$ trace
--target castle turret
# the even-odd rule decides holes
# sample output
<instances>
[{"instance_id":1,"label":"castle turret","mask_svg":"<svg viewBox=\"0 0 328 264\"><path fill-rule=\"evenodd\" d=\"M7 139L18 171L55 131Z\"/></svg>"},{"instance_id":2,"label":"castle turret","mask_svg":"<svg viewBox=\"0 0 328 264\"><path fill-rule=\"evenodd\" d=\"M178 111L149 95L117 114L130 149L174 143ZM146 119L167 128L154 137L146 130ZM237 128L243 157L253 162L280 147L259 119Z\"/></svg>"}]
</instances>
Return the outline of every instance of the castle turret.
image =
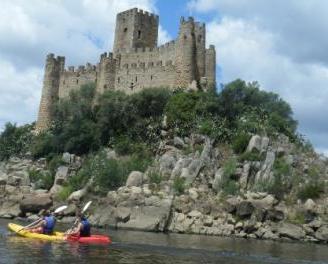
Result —
<instances>
[{"instance_id":1,"label":"castle turret","mask_svg":"<svg viewBox=\"0 0 328 264\"><path fill-rule=\"evenodd\" d=\"M201 79L200 78L205 76L205 63L206 45L205 47L206 39L206 31L205 24L203 23L196 22L195 25L195 31L196 51L196 62L197 66L196 73L197 80Z\"/></svg>"},{"instance_id":2,"label":"castle turret","mask_svg":"<svg viewBox=\"0 0 328 264\"><path fill-rule=\"evenodd\" d=\"M115 86L116 63L116 62L115 58L114 60L112 52L107 55L107 53L103 53L100 58L99 69L98 73L96 90L98 94L102 94L103 93L107 90L109 89L114 90Z\"/></svg>"},{"instance_id":3,"label":"castle turret","mask_svg":"<svg viewBox=\"0 0 328 264\"><path fill-rule=\"evenodd\" d=\"M43 84L41 100L38 115L38 119L36 125L36 131L39 132L43 131L49 128L53 117L54 106L58 99L58 95L60 74L64 70L65 64L65 57L58 56L56 59L53 54L48 54L46 59L44 79Z\"/></svg>"},{"instance_id":4,"label":"castle turret","mask_svg":"<svg viewBox=\"0 0 328 264\"><path fill-rule=\"evenodd\" d=\"M159 19L157 15L151 14L142 10L137 10L139 9L135 8L117 14L116 21L115 37L114 42L114 46L113 51L115 55L118 53L135 51L135 49L140 48L149 48L153 49L157 46L158 34L158 27Z\"/></svg>"},{"instance_id":5,"label":"castle turret","mask_svg":"<svg viewBox=\"0 0 328 264\"><path fill-rule=\"evenodd\" d=\"M214 45L210 45L209 49L206 49L206 54L205 73L205 77L207 77L207 86L210 88L214 88L216 84L216 54L215 47Z\"/></svg>"},{"instance_id":6,"label":"castle turret","mask_svg":"<svg viewBox=\"0 0 328 264\"><path fill-rule=\"evenodd\" d=\"M177 43L176 54L176 86L179 87L186 88L191 84L193 80L196 80L196 53L195 34L194 20L191 16L186 22L183 17L182 19L181 17L179 34Z\"/></svg>"}]
</instances>

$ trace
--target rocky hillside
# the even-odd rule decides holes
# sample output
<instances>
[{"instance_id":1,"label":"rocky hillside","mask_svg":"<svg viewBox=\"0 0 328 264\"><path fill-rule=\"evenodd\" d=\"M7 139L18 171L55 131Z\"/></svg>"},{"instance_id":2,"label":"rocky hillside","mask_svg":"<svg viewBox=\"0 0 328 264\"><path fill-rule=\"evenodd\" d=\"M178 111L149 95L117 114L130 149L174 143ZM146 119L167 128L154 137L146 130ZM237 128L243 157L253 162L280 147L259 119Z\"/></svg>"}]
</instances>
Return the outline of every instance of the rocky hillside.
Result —
<instances>
[{"instance_id":1,"label":"rocky hillside","mask_svg":"<svg viewBox=\"0 0 328 264\"><path fill-rule=\"evenodd\" d=\"M328 242L328 211L326 186L327 176L327 159L316 154L312 151L306 151L300 146L291 142L287 137L281 134L274 138L262 137L258 135L252 135L245 151L237 155L229 144L217 143L209 137L197 134L182 138L170 133L163 123L160 142L154 161L143 171L131 171L124 185L99 196L101 187L93 174L81 189L63 195L69 182L82 170L86 160L73 154L64 153L57 165L50 168L45 159L17 158L12 157L8 160L0 163L0 216L6 218L27 217L32 221L42 208L56 207L62 204L70 205L61 217L60 222L73 222L76 205L81 204L90 199L94 201L93 208L90 212L90 219L94 225L101 227L123 228L150 231L188 233L249 238L295 240ZM103 160L115 161L119 164L126 162L126 157L118 155L113 149L103 149ZM55 178L50 181L52 186L46 187L49 181L47 176L52 168L55 172Z\"/></svg>"}]
</instances>

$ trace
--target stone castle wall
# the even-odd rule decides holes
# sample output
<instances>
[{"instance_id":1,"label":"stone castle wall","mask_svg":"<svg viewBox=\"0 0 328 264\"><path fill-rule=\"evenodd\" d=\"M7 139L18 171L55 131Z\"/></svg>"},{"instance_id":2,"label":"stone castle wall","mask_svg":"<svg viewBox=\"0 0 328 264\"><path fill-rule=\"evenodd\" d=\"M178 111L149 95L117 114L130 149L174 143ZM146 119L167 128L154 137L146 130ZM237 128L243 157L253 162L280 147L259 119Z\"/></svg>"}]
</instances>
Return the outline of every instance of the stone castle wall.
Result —
<instances>
[{"instance_id":1,"label":"stone castle wall","mask_svg":"<svg viewBox=\"0 0 328 264\"><path fill-rule=\"evenodd\" d=\"M65 98L69 96L70 92L74 90L78 90L81 86L82 85L93 82L96 82L97 78L97 71L96 66L92 65L88 63L86 66L79 66L76 70L74 67L70 67L66 70L65 70L60 73L59 85L58 96L60 98Z\"/></svg>"},{"instance_id":2,"label":"stone castle wall","mask_svg":"<svg viewBox=\"0 0 328 264\"><path fill-rule=\"evenodd\" d=\"M204 23L195 22L191 16L186 20L181 17L179 32L177 39L157 47L159 17L135 8L117 15L113 53L105 53L101 55L98 63L94 66L88 63L84 66L65 68L65 57L54 58L53 53L47 57L45 71L43 88L37 124L37 130L45 130L51 122L53 106L58 99L68 97L71 91L77 90L83 85L91 82L96 83L96 94L101 94L108 90L117 90L132 93L140 91L145 88L156 87L178 88L199 87L215 87L215 73L216 57L214 45L206 49L206 28Z\"/></svg>"}]
</instances>

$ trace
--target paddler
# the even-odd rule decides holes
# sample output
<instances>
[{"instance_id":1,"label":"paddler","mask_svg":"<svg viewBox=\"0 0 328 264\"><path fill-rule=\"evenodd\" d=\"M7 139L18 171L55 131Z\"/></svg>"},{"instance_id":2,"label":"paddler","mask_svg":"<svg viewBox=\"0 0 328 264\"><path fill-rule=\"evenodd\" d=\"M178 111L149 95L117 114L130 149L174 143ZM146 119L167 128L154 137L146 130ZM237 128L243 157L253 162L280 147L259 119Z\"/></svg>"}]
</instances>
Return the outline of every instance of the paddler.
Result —
<instances>
[{"instance_id":1,"label":"paddler","mask_svg":"<svg viewBox=\"0 0 328 264\"><path fill-rule=\"evenodd\" d=\"M77 215L78 222L77 226L72 229L73 230L68 230L66 233L67 235L83 237L90 237L91 235L91 225L87 218L80 212L78 212Z\"/></svg>"},{"instance_id":2,"label":"paddler","mask_svg":"<svg viewBox=\"0 0 328 264\"><path fill-rule=\"evenodd\" d=\"M36 224L25 229L31 231L29 232L44 234L48 235L52 235L55 227L56 221L55 215L50 212L50 210L46 210L42 213L43 217L39 220L41 221L36 222Z\"/></svg>"}]
</instances>

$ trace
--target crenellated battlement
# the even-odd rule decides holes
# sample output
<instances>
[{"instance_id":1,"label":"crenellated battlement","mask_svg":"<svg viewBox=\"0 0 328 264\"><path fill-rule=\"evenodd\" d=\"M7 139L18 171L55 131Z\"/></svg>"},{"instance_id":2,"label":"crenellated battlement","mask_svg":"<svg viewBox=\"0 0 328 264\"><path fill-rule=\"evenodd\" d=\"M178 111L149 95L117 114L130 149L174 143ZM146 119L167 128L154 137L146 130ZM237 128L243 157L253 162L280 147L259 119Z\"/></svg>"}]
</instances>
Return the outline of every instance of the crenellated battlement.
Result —
<instances>
[{"instance_id":1,"label":"crenellated battlement","mask_svg":"<svg viewBox=\"0 0 328 264\"><path fill-rule=\"evenodd\" d=\"M115 90L133 93L149 87L165 87L174 88L179 87L187 89L191 83L215 85L215 77L216 53L213 44L206 48L206 30L205 23L195 21L193 17L180 18L179 33L177 38L162 45L157 46L159 20L159 16L138 8L134 8L117 14L113 51L101 53L97 64L86 63L85 65L65 67L65 56L56 56L52 53L48 54L46 58L44 81L37 125L38 130L47 129L52 119L53 108L58 98L67 98L71 92L79 89L83 85L92 82L96 84L96 94L102 94L109 90Z\"/></svg>"},{"instance_id":2,"label":"crenellated battlement","mask_svg":"<svg viewBox=\"0 0 328 264\"><path fill-rule=\"evenodd\" d=\"M131 17L132 16L136 16L136 15L145 17L146 18L155 19L153 20L157 21L159 20L159 16L144 10L136 8L134 8L132 9L118 13L117 16L118 19L127 19Z\"/></svg>"},{"instance_id":3,"label":"crenellated battlement","mask_svg":"<svg viewBox=\"0 0 328 264\"><path fill-rule=\"evenodd\" d=\"M88 72L91 71L95 71L97 70L97 66L90 63L86 63L86 65L80 65L76 67L74 66L68 66L67 69L64 69L64 73L80 73L88 71Z\"/></svg>"}]
</instances>

